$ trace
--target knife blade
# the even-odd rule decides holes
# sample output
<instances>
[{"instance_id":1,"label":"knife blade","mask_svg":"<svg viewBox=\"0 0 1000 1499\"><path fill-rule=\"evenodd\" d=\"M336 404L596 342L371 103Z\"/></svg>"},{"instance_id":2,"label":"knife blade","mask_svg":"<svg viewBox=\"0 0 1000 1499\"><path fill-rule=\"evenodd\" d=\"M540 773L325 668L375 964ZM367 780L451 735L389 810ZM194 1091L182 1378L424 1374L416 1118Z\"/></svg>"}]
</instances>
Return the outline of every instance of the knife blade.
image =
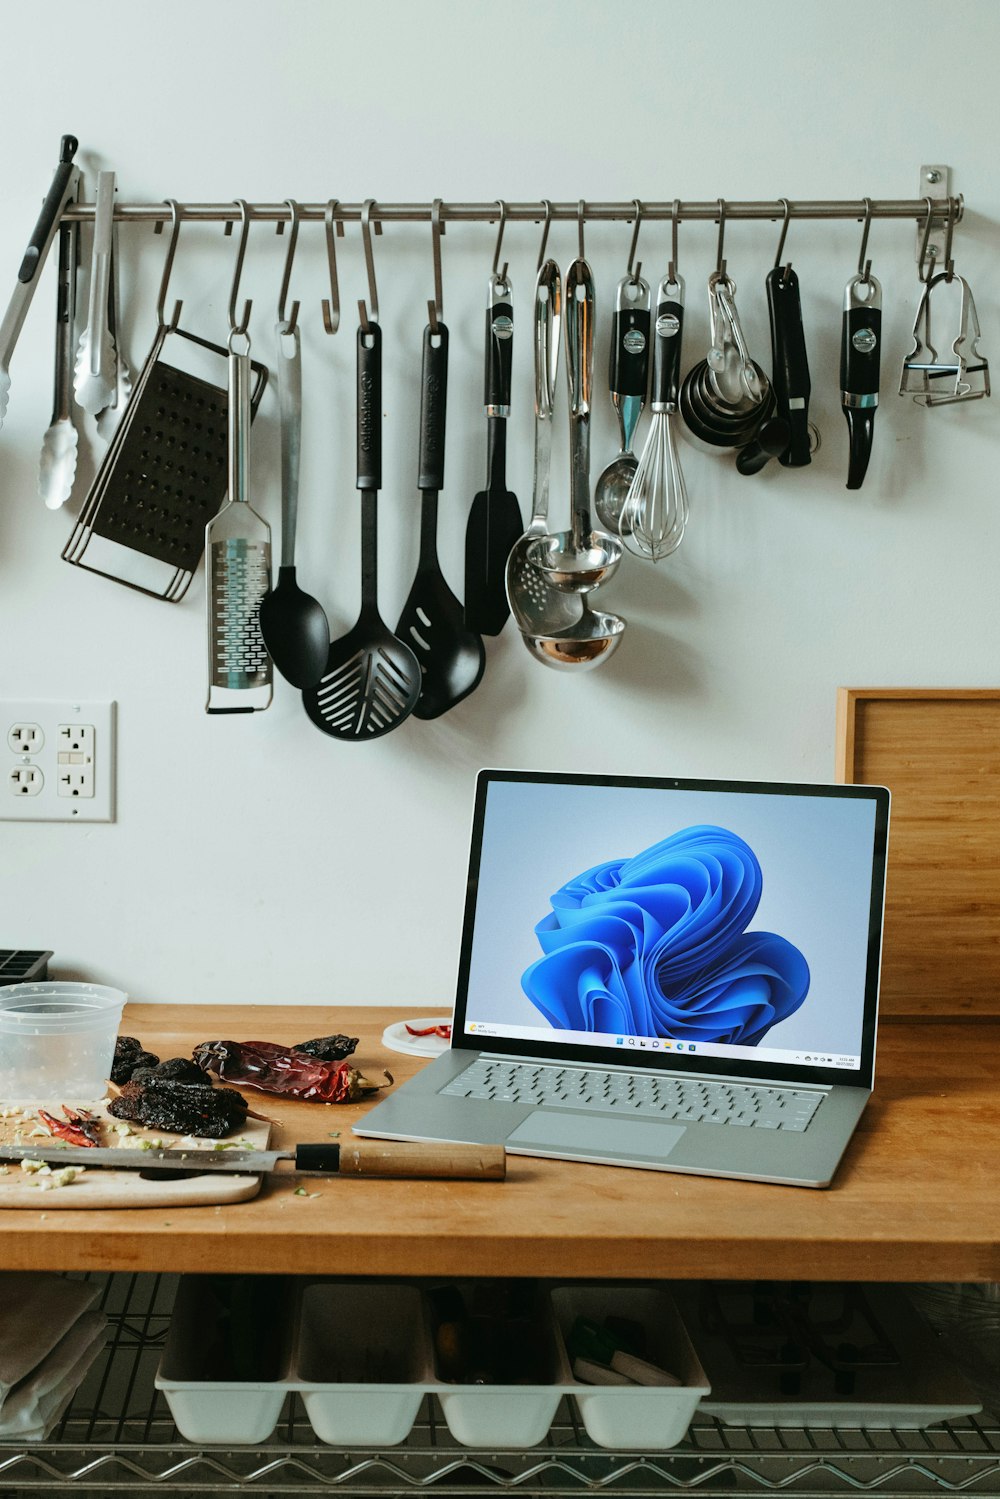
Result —
<instances>
[{"instance_id":1,"label":"knife blade","mask_svg":"<svg viewBox=\"0 0 1000 1499\"><path fill-rule=\"evenodd\" d=\"M150 1171L164 1169L194 1173L273 1173L281 1162L291 1161L293 1168L289 1175L360 1176L395 1178L503 1180L507 1171L504 1146L364 1140L360 1141L298 1144L286 1151L266 1151L231 1148L165 1148L83 1147L53 1144L0 1146L0 1161L36 1161L56 1167L69 1165L100 1168Z\"/></svg>"}]
</instances>

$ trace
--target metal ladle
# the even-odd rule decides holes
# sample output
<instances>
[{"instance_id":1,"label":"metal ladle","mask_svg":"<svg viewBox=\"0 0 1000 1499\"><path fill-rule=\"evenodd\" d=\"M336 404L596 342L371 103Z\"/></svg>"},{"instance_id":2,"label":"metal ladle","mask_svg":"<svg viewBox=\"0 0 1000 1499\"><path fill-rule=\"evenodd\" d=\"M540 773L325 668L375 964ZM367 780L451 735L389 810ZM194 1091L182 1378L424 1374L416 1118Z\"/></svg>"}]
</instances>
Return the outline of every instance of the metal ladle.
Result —
<instances>
[{"instance_id":1,"label":"metal ladle","mask_svg":"<svg viewBox=\"0 0 1000 1499\"><path fill-rule=\"evenodd\" d=\"M585 605L580 595L557 588L530 562L528 554L534 540L547 536L553 416L562 314L562 280L557 262L548 259L540 266L536 282L534 332L535 412L535 441L532 515L527 530L511 550L506 565L506 592L514 620L526 638L561 631L578 623Z\"/></svg>"},{"instance_id":2,"label":"metal ladle","mask_svg":"<svg viewBox=\"0 0 1000 1499\"><path fill-rule=\"evenodd\" d=\"M593 528L590 506L590 422L592 403L594 292L592 272L587 260L576 258L566 277L567 320L566 324L567 373L569 385L571 450L571 530L536 538L527 549L528 560L555 588L585 594L609 579L617 569L623 550L621 540Z\"/></svg>"},{"instance_id":3,"label":"metal ladle","mask_svg":"<svg viewBox=\"0 0 1000 1499\"><path fill-rule=\"evenodd\" d=\"M562 629L542 628L521 632L528 648L539 662L558 670L585 671L609 659L619 645L627 622L615 614L590 609L588 594L615 571L622 554L622 541L592 530L589 505L589 427L592 372L594 292L590 267L581 255L572 265L567 276L567 367L570 392L572 531L537 538L528 548L528 558L547 581L581 603L580 618Z\"/></svg>"}]
</instances>

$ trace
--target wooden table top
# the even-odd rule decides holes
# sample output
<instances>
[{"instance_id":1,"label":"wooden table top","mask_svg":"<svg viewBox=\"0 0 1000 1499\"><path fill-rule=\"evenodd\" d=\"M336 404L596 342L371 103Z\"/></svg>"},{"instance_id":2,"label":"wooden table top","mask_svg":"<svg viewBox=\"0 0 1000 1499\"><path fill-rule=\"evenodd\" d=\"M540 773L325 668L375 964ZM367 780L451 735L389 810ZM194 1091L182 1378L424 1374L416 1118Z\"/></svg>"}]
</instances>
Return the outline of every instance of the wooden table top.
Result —
<instances>
[{"instance_id":1,"label":"wooden table top","mask_svg":"<svg viewBox=\"0 0 1000 1499\"><path fill-rule=\"evenodd\" d=\"M742 1278L1000 1281L1000 1022L888 1023L880 1031L875 1093L830 1190L815 1190L510 1156L506 1183L311 1179L310 1196L295 1196L293 1179L266 1181L257 1199L221 1207L71 1211L0 1210L0 1268L208 1271L399 1275L530 1275L610 1278ZM383 1027L409 1013L400 1009L149 1005L130 1005L123 1028L162 1056L188 1055L196 1043L217 1038L294 1040L340 1030L361 1036L355 1060L371 1076L388 1067L399 1082L422 1063L381 1047ZM282 1146L347 1131L365 1108L290 1102L248 1092L254 1106L277 1121L272 1143Z\"/></svg>"}]
</instances>

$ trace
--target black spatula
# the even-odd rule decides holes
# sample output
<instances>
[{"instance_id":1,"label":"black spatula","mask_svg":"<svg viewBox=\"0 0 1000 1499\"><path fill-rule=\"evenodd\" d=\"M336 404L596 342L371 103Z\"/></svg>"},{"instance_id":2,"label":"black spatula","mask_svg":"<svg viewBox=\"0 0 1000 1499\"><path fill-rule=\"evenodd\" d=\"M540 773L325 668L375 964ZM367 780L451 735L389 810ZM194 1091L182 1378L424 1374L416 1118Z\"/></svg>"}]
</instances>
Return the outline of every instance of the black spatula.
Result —
<instances>
[{"instance_id":1,"label":"black spatula","mask_svg":"<svg viewBox=\"0 0 1000 1499\"><path fill-rule=\"evenodd\" d=\"M413 649L422 670L422 687L413 715L424 720L439 717L472 692L482 679L486 653L481 638L466 627L464 610L444 578L439 563L436 543L438 495L444 483L445 436L448 366L448 330L440 321L436 334L428 324L423 340L418 487L422 496L420 550L417 571L397 626L397 635Z\"/></svg>"},{"instance_id":2,"label":"black spatula","mask_svg":"<svg viewBox=\"0 0 1000 1499\"><path fill-rule=\"evenodd\" d=\"M465 576L465 618L468 628L482 635L499 635L509 615L505 584L506 559L524 530L517 497L507 489L505 471L507 418L509 414L513 325L510 282L504 277L492 277L486 323L485 413L488 419L488 464L487 489L476 494L471 508L466 535Z\"/></svg>"},{"instance_id":3,"label":"black spatula","mask_svg":"<svg viewBox=\"0 0 1000 1499\"><path fill-rule=\"evenodd\" d=\"M362 493L362 601L359 619L351 632L330 645L325 673L317 685L301 694L307 715L322 731L336 738L357 741L377 738L397 727L413 710L420 692L421 672L413 652L390 632L379 614L377 596L377 494L381 481L381 331L377 323L371 322L357 334L357 487Z\"/></svg>"}]
</instances>

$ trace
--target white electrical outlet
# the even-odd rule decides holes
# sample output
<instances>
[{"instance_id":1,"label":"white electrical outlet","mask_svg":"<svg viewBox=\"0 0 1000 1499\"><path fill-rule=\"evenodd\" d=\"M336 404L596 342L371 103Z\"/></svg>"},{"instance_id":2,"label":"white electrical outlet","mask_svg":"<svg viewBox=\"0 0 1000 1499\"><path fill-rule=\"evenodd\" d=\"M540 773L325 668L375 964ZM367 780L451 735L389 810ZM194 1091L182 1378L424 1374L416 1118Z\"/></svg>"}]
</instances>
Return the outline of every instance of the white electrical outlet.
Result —
<instances>
[{"instance_id":1,"label":"white electrical outlet","mask_svg":"<svg viewBox=\"0 0 1000 1499\"><path fill-rule=\"evenodd\" d=\"M114 822L115 752L115 703L0 701L0 745L7 745L6 792L0 775L0 820Z\"/></svg>"}]
</instances>

